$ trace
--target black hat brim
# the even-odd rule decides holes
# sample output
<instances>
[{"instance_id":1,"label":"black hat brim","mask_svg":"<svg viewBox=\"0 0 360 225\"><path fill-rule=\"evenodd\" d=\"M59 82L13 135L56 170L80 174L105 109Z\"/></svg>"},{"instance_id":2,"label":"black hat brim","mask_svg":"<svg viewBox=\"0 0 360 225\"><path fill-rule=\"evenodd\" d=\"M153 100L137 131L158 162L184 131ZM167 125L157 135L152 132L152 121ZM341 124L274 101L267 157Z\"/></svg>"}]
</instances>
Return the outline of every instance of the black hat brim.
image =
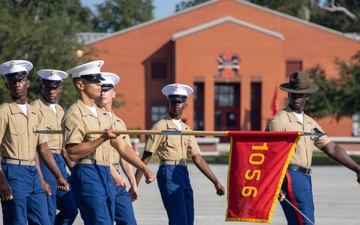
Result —
<instances>
[{"instance_id":1,"label":"black hat brim","mask_svg":"<svg viewBox=\"0 0 360 225\"><path fill-rule=\"evenodd\" d=\"M20 72L12 73L4 75L5 79L5 80L10 81L14 81L21 80L27 77L27 72L24 71Z\"/></svg>"},{"instance_id":2,"label":"black hat brim","mask_svg":"<svg viewBox=\"0 0 360 225\"><path fill-rule=\"evenodd\" d=\"M101 76L100 72L99 74L94 74L82 75L81 78L87 80L87 81L96 82L105 81L105 79Z\"/></svg>"},{"instance_id":3,"label":"black hat brim","mask_svg":"<svg viewBox=\"0 0 360 225\"><path fill-rule=\"evenodd\" d=\"M50 80L42 79L41 83L45 86L51 88L56 88L62 85L62 81L56 80L58 81L54 80Z\"/></svg>"},{"instance_id":4,"label":"black hat brim","mask_svg":"<svg viewBox=\"0 0 360 225\"><path fill-rule=\"evenodd\" d=\"M307 88L301 89L297 89L291 88L289 83L285 83L281 84L279 88L284 91L291 93L311 93L316 92L319 88L319 86L315 84L309 84Z\"/></svg>"},{"instance_id":5,"label":"black hat brim","mask_svg":"<svg viewBox=\"0 0 360 225\"><path fill-rule=\"evenodd\" d=\"M168 98L169 101L178 102L185 102L187 98L187 96L183 95L169 95Z\"/></svg>"}]
</instances>

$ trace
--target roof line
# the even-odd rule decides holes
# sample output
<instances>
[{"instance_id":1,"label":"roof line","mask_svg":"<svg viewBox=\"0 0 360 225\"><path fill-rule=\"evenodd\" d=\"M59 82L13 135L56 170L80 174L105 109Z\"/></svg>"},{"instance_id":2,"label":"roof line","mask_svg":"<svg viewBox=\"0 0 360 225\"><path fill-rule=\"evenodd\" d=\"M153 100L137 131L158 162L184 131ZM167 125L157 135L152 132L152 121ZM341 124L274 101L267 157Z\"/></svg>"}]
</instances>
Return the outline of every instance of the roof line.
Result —
<instances>
[{"instance_id":1,"label":"roof line","mask_svg":"<svg viewBox=\"0 0 360 225\"><path fill-rule=\"evenodd\" d=\"M202 30L227 22L232 22L239 25L244 26L251 29L270 35L280 39L281 41L285 40L284 36L282 34L263 28L249 23L241 20L236 19L231 16L228 16L215 20L209 22L180 32L176 33L172 36L172 40L174 41L177 39Z\"/></svg>"},{"instance_id":2,"label":"roof line","mask_svg":"<svg viewBox=\"0 0 360 225\"><path fill-rule=\"evenodd\" d=\"M255 8L286 18L312 27L344 37L352 40L356 40L356 39L350 36L348 36L341 32L322 26L300 19L296 17L292 16L261 6L242 0L235 0L235 1L249 6ZM108 36L97 39L98 40L88 42L87 44L91 44L105 39L137 29L160 21L165 20L171 17L177 16L184 13L212 4L219 1L220 0L210 0L210 1L185 9L170 15L162 18L149 21L124 29L110 34Z\"/></svg>"},{"instance_id":3,"label":"roof line","mask_svg":"<svg viewBox=\"0 0 360 225\"><path fill-rule=\"evenodd\" d=\"M134 30L139 28L144 27L151 24L156 23L160 21L168 19L168 18L176 16L196 9L204 6L209 5L215 2L217 2L220 0L210 0L210 1L197 5L193 7L188 8L174 13L168 16L161 18L148 21L131 27L115 32L109 34L108 36L97 39L93 41L89 41L87 44L91 44L108 38Z\"/></svg>"}]
</instances>

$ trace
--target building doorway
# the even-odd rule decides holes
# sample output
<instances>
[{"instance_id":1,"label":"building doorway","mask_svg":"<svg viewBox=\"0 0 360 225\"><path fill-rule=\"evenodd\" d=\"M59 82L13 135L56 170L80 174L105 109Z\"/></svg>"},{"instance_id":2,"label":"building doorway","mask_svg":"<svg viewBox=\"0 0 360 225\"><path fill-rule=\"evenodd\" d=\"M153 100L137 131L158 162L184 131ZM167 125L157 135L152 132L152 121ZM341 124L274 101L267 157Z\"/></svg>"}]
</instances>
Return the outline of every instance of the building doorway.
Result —
<instances>
[{"instance_id":1,"label":"building doorway","mask_svg":"<svg viewBox=\"0 0 360 225\"><path fill-rule=\"evenodd\" d=\"M215 131L221 131L240 130L240 83L219 83L215 85L215 113L214 117L215 121ZM229 137L220 137L220 142L229 142Z\"/></svg>"}]
</instances>

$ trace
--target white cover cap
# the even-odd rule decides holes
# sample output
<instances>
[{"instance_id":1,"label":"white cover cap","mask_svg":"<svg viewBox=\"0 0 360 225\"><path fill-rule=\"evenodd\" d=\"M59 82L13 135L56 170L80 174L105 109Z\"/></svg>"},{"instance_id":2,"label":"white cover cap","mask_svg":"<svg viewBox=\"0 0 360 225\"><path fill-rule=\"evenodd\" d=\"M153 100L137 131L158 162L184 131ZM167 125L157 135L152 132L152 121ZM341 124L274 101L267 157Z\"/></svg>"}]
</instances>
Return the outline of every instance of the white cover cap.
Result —
<instances>
[{"instance_id":1,"label":"white cover cap","mask_svg":"<svg viewBox=\"0 0 360 225\"><path fill-rule=\"evenodd\" d=\"M5 75L10 74L21 72L26 72L26 75L33 67L33 66L31 62L24 60L12 60L1 64L0 67L0 74L1 74L8 80L14 80L7 76ZM22 79L26 76L25 75L21 76L17 75L14 75L13 79Z\"/></svg>"},{"instance_id":2,"label":"white cover cap","mask_svg":"<svg viewBox=\"0 0 360 225\"><path fill-rule=\"evenodd\" d=\"M61 86L63 82L63 78L64 79L68 77L68 75L66 72L58 70L48 69L44 69L37 71L37 73L42 79L41 78L41 83L47 87L51 87L55 88Z\"/></svg>"},{"instance_id":3,"label":"white cover cap","mask_svg":"<svg viewBox=\"0 0 360 225\"><path fill-rule=\"evenodd\" d=\"M81 75L99 74L100 72L101 67L103 66L104 62L103 60L97 60L95 61L89 62L75 67L68 70L67 72L68 74L72 74L72 78L77 78L83 76Z\"/></svg>"},{"instance_id":4,"label":"white cover cap","mask_svg":"<svg viewBox=\"0 0 360 225\"><path fill-rule=\"evenodd\" d=\"M119 83L120 79L119 76L113 73L107 72L101 72L102 77L106 80L101 81L102 85L106 84L111 85L114 87L115 85Z\"/></svg>"},{"instance_id":5,"label":"white cover cap","mask_svg":"<svg viewBox=\"0 0 360 225\"><path fill-rule=\"evenodd\" d=\"M174 83L176 84L171 84L167 85L162 88L162 92L165 96L169 97L170 96L184 96L188 97L189 96L193 93L193 89L190 86L182 84Z\"/></svg>"},{"instance_id":6,"label":"white cover cap","mask_svg":"<svg viewBox=\"0 0 360 225\"><path fill-rule=\"evenodd\" d=\"M68 74L66 72L58 70L48 69L40 69L42 70L38 70L37 73L42 79L53 81L62 81L62 80L67 78L68 76Z\"/></svg>"}]
</instances>

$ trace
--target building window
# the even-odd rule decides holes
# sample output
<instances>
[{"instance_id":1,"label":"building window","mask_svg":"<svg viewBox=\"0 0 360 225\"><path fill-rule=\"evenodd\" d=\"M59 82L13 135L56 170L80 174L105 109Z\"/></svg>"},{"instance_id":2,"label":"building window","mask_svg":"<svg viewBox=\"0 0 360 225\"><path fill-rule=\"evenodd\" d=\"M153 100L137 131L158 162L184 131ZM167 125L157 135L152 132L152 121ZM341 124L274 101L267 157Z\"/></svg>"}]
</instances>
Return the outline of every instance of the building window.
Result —
<instances>
[{"instance_id":1,"label":"building window","mask_svg":"<svg viewBox=\"0 0 360 225\"><path fill-rule=\"evenodd\" d=\"M167 107L165 106L152 106L151 109L151 121L153 125L155 123L166 116L167 112Z\"/></svg>"},{"instance_id":2,"label":"building window","mask_svg":"<svg viewBox=\"0 0 360 225\"><path fill-rule=\"evenodd\" d=\"M254 82L252 83L251 84L251 112L250 116L251 124L251 130L254 131L260 131L261 129L261 93L262 95L261 83L259 82Z\"/></svg>"},{"instance_id":3,"label":"building window","mask_svg":"<svg viewBox=\"0 0 360 225\"><path fill-rule=\"evenodd\" d=\"M204 83L195 83L194 86L194 129L197 130L204 130Z\"/></svg>"},{"instance_id":4,"label":"building window","mask_svg":"<svg viewBox=\"0 0 360 225\"><path fill-rule=\"evenodd\" d=\"M352 118L352 135L355 136L360 136L360 112L358 113L353 115Z\"/></svg>"},{"instance_id":5,"label":"building window","mask_svg":"<svg viewBox=\"0 0 360 225\"><path fill-rule=\"evenodd\" d=\"M301 71L302 69L302 61L300 60L287 60L286 63L286 78L290 77L291 74L297 71Z\"/></svg>"},{"instance_id":6,"label":"building window","mask_svg":"<svg viewBox=\"0 0 360 225\"><path fill-rule=\"evenodd\" d=\"M166 79L167 77L167 63L165 62L152 62L151 67L151 77L154 79Z\"/></svg>"},{"instance_id":7,"label":"building window","mask_svg":"<svg viewBox=\"0 0 360 225\"><path fill-rule=\"evenodd\" d=\"M238 106L240 105L239 94L239 88L236 88L236 85L228 84L216 84L215 87L215 106L229 107L234 106Z\"/></svg>"}]
</instances>

